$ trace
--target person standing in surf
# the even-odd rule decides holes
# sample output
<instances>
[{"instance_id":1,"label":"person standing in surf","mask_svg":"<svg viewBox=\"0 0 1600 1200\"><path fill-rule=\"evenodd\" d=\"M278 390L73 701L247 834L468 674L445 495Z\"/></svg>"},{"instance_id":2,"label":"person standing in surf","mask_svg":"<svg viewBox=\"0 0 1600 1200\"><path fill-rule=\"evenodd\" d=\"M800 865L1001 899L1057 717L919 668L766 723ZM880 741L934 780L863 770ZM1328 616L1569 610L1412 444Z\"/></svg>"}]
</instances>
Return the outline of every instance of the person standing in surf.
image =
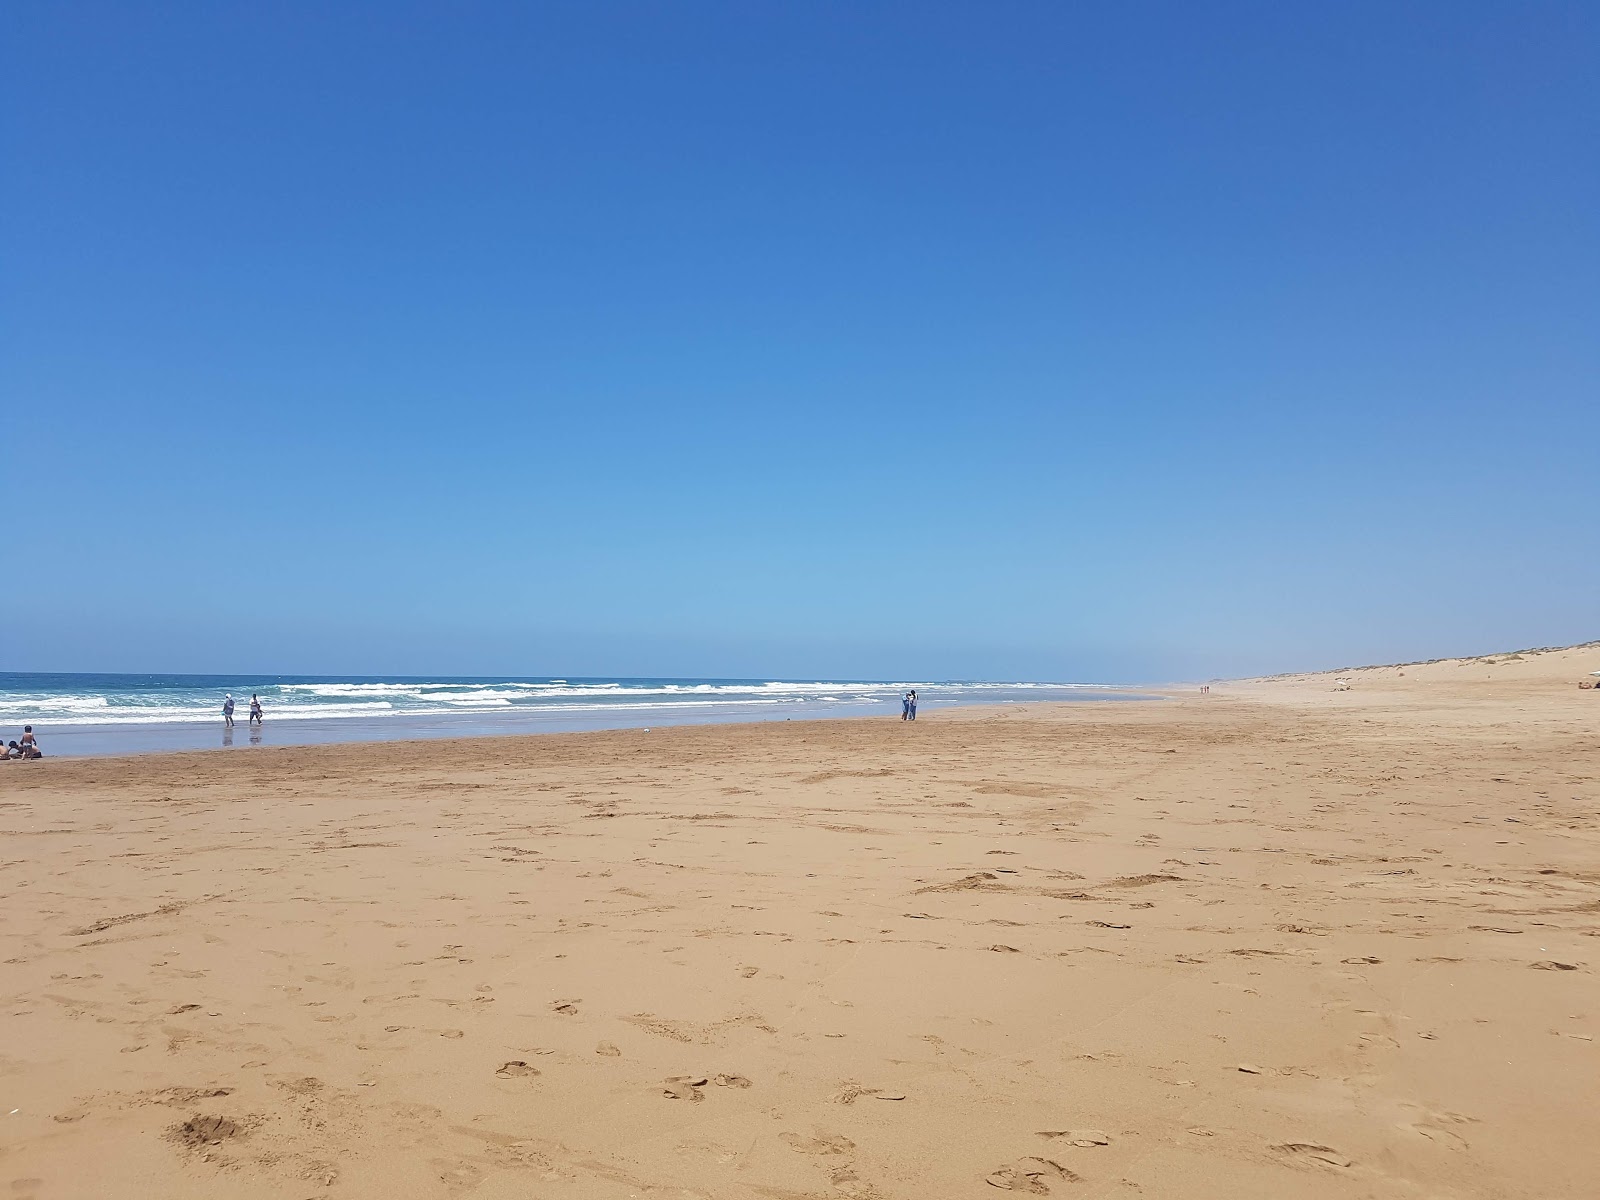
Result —
<instances>
[{"instance_id":1,"label":"person standing in surf","mask_svg":"<svg viewBox=\"0 0 1600 1200\"><path fill-rule=\"evenodd\" d=\"M222 710L226 729L232 729L234 725L234 720L233 716L235 705L231 693L226 695Z\"/></svg>"},{"instance_id":2,"label":"person standing in surf","mask_svg":"<svg viewBox=\"0 0 1600 1200\"><path fill-rule=\"evenodd\" d=\"M918 699L916 690L912 690L908 695L908 720L915 722L916 716Z\"/></svg>"},{"instance_id":3,"label":"person standing in surf","mask_svg":"<svg viewBox=\"0 0 1600 1200\"><path fill-rule=\"evenodd\" d=\"M912 703L911 692L906 692L902 698L902 721L906 721L910 720Z\"/></svg>"},{"instance_id":4,"label":"person standing in surf","mask_svg":"<svg viewBox=\"0 0 1600 1200\"><path fill-rule=\"evenodd\" d=\"M249 723L259 726L263 718L263 710L257 694L252 694L249 715Z\"/></svg>"}]
</instances>

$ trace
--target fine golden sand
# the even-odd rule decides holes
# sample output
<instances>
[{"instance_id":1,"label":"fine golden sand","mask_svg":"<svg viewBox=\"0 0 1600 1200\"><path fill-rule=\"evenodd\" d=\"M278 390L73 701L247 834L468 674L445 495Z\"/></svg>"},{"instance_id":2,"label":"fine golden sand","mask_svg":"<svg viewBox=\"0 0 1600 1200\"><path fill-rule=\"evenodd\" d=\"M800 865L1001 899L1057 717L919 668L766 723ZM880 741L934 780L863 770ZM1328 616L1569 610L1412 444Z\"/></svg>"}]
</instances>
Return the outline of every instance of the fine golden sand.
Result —
<instances>
[{"instance_id":1,"label":"fine golden sand","mask_svg":"<svg viewBox=\"0 0 1600 1200\"><path fill-rule=\"evenodd\" d=\"M0 1198L561 1198L565 1197L980 1198L1000 1190L1061 1197L1554 1199L1600 1195L1600 696L1576 686L1600 662L1600 647L1232 684L1159 702L927 711L915 726L888 719L670 729L400 746L364 745L0 765L4 1038L0 1045Z\"/></svg>"}]
</instances>

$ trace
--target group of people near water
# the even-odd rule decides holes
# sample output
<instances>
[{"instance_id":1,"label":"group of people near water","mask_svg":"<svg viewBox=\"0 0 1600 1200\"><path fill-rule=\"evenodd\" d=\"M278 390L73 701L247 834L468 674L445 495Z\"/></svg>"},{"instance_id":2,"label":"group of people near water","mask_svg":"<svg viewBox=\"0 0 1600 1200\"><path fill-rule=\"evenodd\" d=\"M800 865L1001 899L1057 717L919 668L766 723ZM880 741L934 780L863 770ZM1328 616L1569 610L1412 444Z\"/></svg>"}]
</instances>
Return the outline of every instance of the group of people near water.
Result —
<instances>
[{"instance_id":1,"label":"group of people near water","mask_svg":"<svg viewBox=\"0 0 1600 1200\"><path fill-rule=\"evenodd\" d=\"M248 719L250 724L258 726L263 722L263 712L261 703L257 694L252 694ZM225 697L222 709L226 729L232 729L235 723L233 715L235 710L235 702L230 692Z\"/></svg>"},{"instance_id":2,"label":"group of people near water","mask_svg":"<svg viewBox=\"0 0 1600 1200\"><path fill-rule=\"evenodd\" d=\"M14 759L18 760L37 759L43 757L31 725L26 725L20 740L13 740L0 747L0 761Z\"/></svg>"}]
</instances>

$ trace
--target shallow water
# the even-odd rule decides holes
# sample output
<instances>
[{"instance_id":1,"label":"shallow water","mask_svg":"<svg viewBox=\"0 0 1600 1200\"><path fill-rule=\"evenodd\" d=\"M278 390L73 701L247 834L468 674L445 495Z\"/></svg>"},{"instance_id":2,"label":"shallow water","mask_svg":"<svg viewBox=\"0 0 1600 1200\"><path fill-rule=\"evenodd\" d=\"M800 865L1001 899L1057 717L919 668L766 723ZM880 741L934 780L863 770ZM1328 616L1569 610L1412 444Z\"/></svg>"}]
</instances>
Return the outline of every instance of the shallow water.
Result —
<instances>
[{"instance_id":1,"label":"shallow water","mask_svg":"<svg viewBox=\"0 0 1600 1200\"><path fill-rule=\"evenodd\" d=\"M0 673L0 730L7 741L20 737L23 724L32 724L47 756L78 756L251 746L452 738L597 729L870 715L899 718L903 693L914 688L919 693L919 716L955 704L1062 700L1085 701L1137 699L1138 694L1096 685L1014 682L906 682L691 679L425 678ZM247 721L251 694L261 697L265 718L257 728ZM234 729L226 730L220 708L230 693L236 704Z\"/></svg>"}]
</instances>

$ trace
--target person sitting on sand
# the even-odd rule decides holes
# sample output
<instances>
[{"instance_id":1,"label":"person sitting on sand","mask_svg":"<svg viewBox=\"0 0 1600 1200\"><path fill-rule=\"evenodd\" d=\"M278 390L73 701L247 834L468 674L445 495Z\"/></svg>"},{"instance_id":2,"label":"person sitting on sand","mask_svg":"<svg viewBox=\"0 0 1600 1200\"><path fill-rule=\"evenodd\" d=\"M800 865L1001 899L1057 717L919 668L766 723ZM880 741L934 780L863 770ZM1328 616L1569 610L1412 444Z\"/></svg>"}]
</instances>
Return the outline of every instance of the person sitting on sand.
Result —
<instances>
[{"instance_id":1,"label":"person sitting on sand","mask_svg":"<svg viewBox=\"0 0 1600 1200\"><path fill-rule=\"evenodd\" d=\"M33 759L43 757L30 724L24 727L24 732L19 744L20 757L26 759Z\"/></svg>"}]
</instances>

